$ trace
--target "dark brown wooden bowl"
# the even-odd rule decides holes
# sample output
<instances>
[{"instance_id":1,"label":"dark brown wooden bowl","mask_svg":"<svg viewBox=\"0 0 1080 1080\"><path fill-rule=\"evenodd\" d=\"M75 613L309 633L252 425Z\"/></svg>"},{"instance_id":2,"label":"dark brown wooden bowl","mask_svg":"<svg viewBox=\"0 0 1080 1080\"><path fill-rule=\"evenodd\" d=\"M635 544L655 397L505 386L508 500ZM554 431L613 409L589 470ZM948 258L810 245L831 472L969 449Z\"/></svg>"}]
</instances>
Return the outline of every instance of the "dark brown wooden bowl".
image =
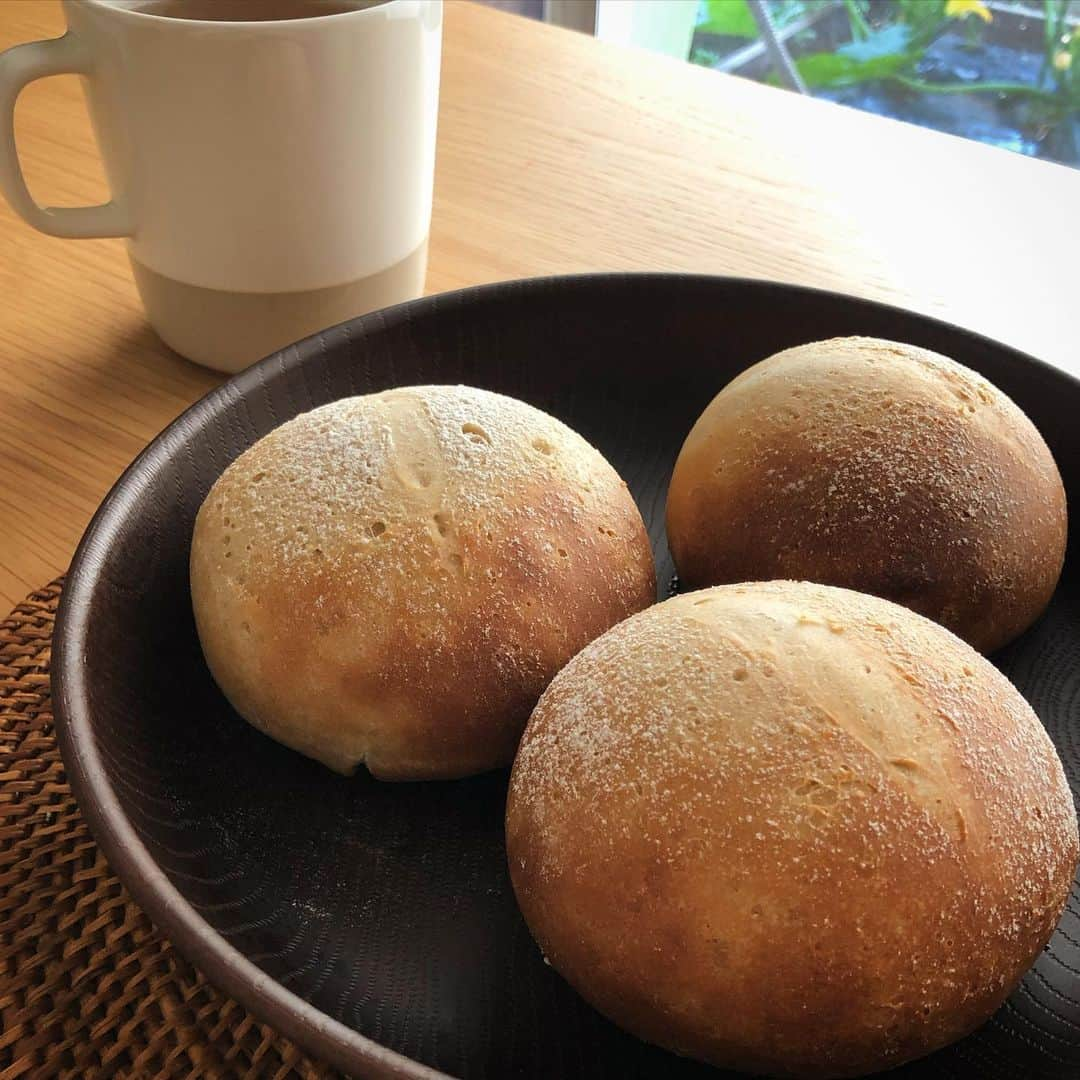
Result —
<instances>
[{"instance_id":1,"label":"dark brown wooden bowl","mask_svg":"<svg viewBox=\"0 0 1080 1080\"><path fill-rule=\"evenodd\" d=\"M1006 347L924 317L848 297L764 282L667 275L599 275L502 284L427 298L351 321L273 355L206 396L149 445L105 499L75 555L58 617L53 663L56 722L71 785L112 865L153 919L212 981L313 1053L355 1075L387 1077L670 1078L720 1074L636 1041L594 1012L542 961L515 906L503 858L504 772L453 783L382 785L364 774L345 779L258 734L231 711L203 664L190 609L187 563L193 518L212 481L244 449L290 416L340 397L412 383L471 383L529 400L565 420L603 451L628 481L650 529L663 591L673 578L662 516L667 480L685 434L708 400L738 371L784 346L855 332L902 340L939 350L983 373L1025 408L1054 450L1073 506L1080 506L1080 382ZM1061 926L1023 985L979 1033L896 1075L942 1078L1080 1077L1080 895L1075 891ZM1074 541L1055 600L1041 623L995 659L1032 703L1059 748L1075 792L1080 787L1080 561Z\"/></svg>"}]
</instances>

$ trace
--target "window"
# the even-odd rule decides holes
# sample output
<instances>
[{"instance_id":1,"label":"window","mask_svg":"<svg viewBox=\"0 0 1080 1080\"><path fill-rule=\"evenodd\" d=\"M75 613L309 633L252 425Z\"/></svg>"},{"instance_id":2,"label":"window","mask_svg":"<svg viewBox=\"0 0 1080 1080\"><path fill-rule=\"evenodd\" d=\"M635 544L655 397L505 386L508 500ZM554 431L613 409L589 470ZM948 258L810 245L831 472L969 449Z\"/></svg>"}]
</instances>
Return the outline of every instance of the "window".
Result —
<instances>
[{"instance_id":1,"label":"window","mask_svg":"<svg viewBox=\"0 0 1080 1080\"><path fill-rule=\"evenodd\" d=\"M688 58L694 63L1035 156L1080 167L1080 0L659 0L544 0L543 10L547 18L595 31L598 37Z\"/></svg>"},{"instance_id":2,"label":"window","mask_svg":"<svg viewBox=\"0 0 1080 1080\"><path fill-rule=\"evenodd\" d=\"M981 0L705 0L698 8L690 51L692 62L763 81L774 82L855 107L1063 163L1080 166L1080 4L1075 0L1036 0L1026 3L997 3Z\"/></svg>"}]
</instances>

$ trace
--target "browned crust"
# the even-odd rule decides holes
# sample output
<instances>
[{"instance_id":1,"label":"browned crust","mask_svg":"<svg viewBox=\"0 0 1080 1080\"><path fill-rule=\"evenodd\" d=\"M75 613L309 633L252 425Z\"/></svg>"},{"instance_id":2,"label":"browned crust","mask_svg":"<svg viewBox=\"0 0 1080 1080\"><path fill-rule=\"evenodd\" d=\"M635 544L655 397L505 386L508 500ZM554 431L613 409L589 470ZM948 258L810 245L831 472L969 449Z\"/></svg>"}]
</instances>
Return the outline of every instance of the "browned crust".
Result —
<instances>
[{"instance_id":1,"label":"browned crust","mask_svg":"<svg viewBox=\"0 0 1080 1080\"><path fill-rule=\"evenodd\" d=\"M550 962L597 1008L645 1039L725 1067L797 1077L860 1076L927 1053L973 1030L998 1007L1049 937L1068 895L1079 853L1074 805L1056 752L1030 708L997 670L941 627L882 600L822 586L773 582L689 593L627 620L587 647L554 680L531 718L515 762L507 808L508 859L515 892L531 929Z\"/></svg>"},{"instance_id":2,"label":"browned crust","mask_svg":"<svg viewBox=\"0 0 1080 1080\"><path fill-rule=\"evenodd\" d=\"M343 772L363 761L381 779L456 778L509 763L529 713L553 674L592 637L655 600L655 577L648 537L628 489L598 452L556 420L524 404L478 390L431 387L340 402L297 419L238 458L211 491L196 522L191 565L193 600L203 649L217 681L241 715L279 740ZM354 432L364 454L355 458L341 432ZM298 461L306 466L295 485L289 483ZM325 458L330 475L316 476Z\"/></svg>"},{"instance_id":3,"label":"browned crust","mask_svg":"<svg viewBox=\"0 0 1080 1080\"><path fill-rule=\"evenodd\" d=\"M668 532L679 575L691 588L734 581L782 578L813 580L868 592L899 602L947 626L981 651L996 649L1026 629L1044 611L1060 576L1066 541L1065 492L1052 456L1035 427L1009 399L974 372L926 350L864 337L815 343L782 352L750 368L715 397L687 438L674 472L668 500Z\"/></svg>"}]
</instances>

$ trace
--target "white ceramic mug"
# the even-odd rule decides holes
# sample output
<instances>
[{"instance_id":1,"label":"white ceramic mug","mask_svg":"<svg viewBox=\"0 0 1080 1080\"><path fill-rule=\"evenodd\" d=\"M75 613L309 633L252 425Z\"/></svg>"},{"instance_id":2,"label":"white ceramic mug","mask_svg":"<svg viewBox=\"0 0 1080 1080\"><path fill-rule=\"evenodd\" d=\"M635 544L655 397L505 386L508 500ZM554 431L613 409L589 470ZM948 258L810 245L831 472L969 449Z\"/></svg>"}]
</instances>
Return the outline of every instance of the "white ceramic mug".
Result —
<instances>
[{"instance_id":1,"label":"white ceramic mug","mask_svg":"<svg viewBox=\"0 0 1080 1080\"><path fill-rule=\"evenodd\" d=\"M419 295L423 287L432 196L442 20L442 0L63 0L69 31L61 38L17 46L0 55L0 187L23 220L47 234L66 237L126 236L135 277L150 321L168 345L199 363L229 372L310 333L361 312ZM12 114L18 93L30 80L61 73L80 73L112 192L111 202L88 208L43 208L35 203L25 185L15 149Z\"/></svg>"}]
</instances>

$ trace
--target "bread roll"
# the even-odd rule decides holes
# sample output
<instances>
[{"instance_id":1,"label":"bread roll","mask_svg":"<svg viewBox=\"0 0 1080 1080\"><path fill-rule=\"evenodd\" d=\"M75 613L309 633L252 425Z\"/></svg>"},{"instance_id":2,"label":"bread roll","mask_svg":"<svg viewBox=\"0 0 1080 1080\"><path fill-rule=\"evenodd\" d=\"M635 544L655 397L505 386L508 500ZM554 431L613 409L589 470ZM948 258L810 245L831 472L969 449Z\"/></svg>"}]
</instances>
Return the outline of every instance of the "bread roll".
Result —
<instances>
[{"instance_id":1,"label":"bread roll","mask_svg":"<svg viewBox=\"0 0 1080 1080\"><path fill-rule=\"evenodd\" d=\"M872 593L905 605L941 623L984 652L996 649L1027 629L1049 602L1061 571L1066 541L1065 494L1058 471L1039 432L1011 400L974 372L926 349L869 338L841 338L787 349L749 368L719 393L690 432L675 467L668 500L668 534L679 577L690 588L743 580L807 579Z\"/></svg>"},{"instance_id":2,"label":"bread roll","mask_svg":"<svg viewBox=\"0 0 1080 1080\"><path fill-rule=\"evenodd\" d=\"M228 467L209 493L196 519L191 555L191 590L199 635L210 670L237 712L271 737L344 773L362 762L382 779L452 778L508 764L529 713L553 674L592 637L656 599L651 548L640 516L625 485L599 452L557 420L520 401L469 387L427 386L341 400L299 416L260 440Z\"/></svg>"},{"instance_id":3,"label":"bread roll","mask_svg":"<svg viewBox=\"0 0 1080 1080\"><path fill-rule=\"evenodd\" d=\"M555 677L528 723L512 773L506 820L509 866L520 907L546 958L597 1008L640 1037L723 1067L787 1077L848 1077L885 1069L940 1047L977 1027L999 1006L1052 933L1072 882L1078 851L1074 805L1054 748L1032 710L996 668L942 627L887 601L837 588L780 581L719 587L678 597L624 621L588 646Z\"/></svg>"}]
</instances>

